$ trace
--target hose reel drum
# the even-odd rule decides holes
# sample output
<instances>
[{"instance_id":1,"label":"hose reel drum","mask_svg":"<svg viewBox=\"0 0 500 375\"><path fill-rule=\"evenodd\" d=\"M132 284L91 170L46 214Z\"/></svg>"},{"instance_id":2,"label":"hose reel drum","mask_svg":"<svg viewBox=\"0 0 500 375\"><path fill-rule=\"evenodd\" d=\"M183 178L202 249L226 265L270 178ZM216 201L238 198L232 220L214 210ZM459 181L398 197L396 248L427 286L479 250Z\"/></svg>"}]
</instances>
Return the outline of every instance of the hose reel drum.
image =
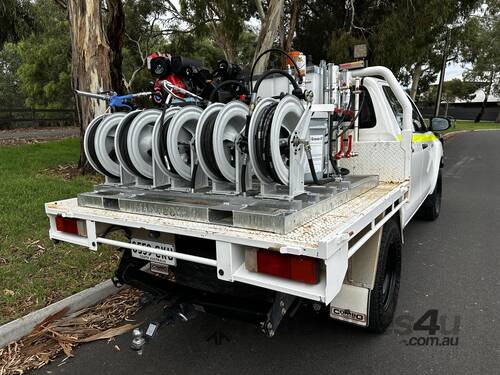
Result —
<instances>
[{"instance_id":1,"label":"hose reel drum","mask_svg":"<svg viewBox=\"0 0 500 375\"><path fill-rule=\"evenodd\" d=\"M207 107L200 117L196 133L196 147L200 165L205 172L212 180L212 192L223 194L241 194L242 161L243 157L237 144L244 130L248 113L248 106L239 101L233 101L228 104L214 103ZM251 167L245 170L245 190L251 190Z\"/></svg>"},{"instance_id":2,"label":"hose reel drum","mask_svg":"<svg viewBox=\"0 0 500 375\"><path fill-rule=\"evenodd\" d=\"M269 98L262 99L256 106L250 121L248 140L250 160L255 169L255 173L261 183L261 196L289 200L298 195L304 193L304 166L306 159L304 149L308 135L307 123L310 118L310 104L305 108L299 99L291 95L287 95L280 100Z\"/></svg>"},{"instance_id":3,"label":"hose reel drum","mask_svg":"<svg viewBox=\"0 0 500 375\"><path fill-rule=\"evenodd\" d=\"M152 162L153 184L154 188L163 188L167 187L172 190L183 191L188 192L195 188L206 186L208 183L203 171L197 171L197 158L194 146L194 139L197 123L202 111L199 107L192 105L184 107L171 107L165 110L163 114L159 110L159 114L156 118L152 131Z\"/></svg>"},{"instance_id":4,"label":"hose reel drum","mask_svg":"<svg viewBox=\"0 0 500 375\"><path fill-rule=\"evenodd\" d=\"M120 163L136 185L148 187L152 185L153 176L152 159L152 138L153 128L157 118L161 115L161 111L153 109L140 111L140 110L129 112L123 119L118 127L115 142L115 147L117 151L117 155Z\"/></svg>"},{"instance_id":5,"label":"hose reel drum","mask_svg":"<svg viewBox=\"0 0 500 375\"><path fill-rule=\"evenodd\" d=\"M121 170L115 146L115 137L116 131L121 120L125 117L125 113L114 113L112 114L106 114L96 117L89 125L86 130L84 137L84 151L87 159L94 169L105 176L107 184L116 184L120 182L121 174Z\"/></svg>"}]
</instances>

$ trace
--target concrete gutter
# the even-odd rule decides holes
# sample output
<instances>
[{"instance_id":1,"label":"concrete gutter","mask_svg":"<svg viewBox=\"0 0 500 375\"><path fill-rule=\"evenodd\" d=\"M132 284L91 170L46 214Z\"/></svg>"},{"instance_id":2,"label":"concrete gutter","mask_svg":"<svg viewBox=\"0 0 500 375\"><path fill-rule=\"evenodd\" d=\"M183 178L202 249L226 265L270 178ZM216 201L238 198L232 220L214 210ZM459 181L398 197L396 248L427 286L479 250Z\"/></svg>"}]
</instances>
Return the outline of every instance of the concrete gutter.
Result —
<instances>
[{"instance_id":1,"label":"concrete gutter","mask_svg":"<svg viewBox=\"0 0 500 375\"><path fill-rule=\"evenodd\" d=\"M35 326L51 315L69 306L68 313L72 313L97 303L109 296L118 292L121 288L116 288L112 282L108 280L97 285L97 286L89 288L43 308L28 314L23 317L0 326L0 349L10 343L18 340L32 331Z\"/></svg>"}]
</instances>

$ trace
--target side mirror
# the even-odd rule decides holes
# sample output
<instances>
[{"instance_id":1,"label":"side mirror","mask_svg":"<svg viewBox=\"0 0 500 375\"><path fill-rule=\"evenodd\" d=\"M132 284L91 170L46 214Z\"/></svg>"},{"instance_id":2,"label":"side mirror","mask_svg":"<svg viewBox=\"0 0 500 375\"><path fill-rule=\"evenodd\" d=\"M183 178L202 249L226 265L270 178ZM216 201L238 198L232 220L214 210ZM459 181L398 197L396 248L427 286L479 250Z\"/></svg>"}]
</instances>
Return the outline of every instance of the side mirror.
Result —
<instances>
[{"instance_id":1,"label":"side mirror","mask_svg":"<svg viewBox=\"0 0 500 375\"><path fill-rule=\"evenodd\" d=\"M450 128L451 126L451 122L449 118L443 117L432 117L430 120L430 130L434 132L438 132L446 130Z\"/></svg>"}]
</instances>

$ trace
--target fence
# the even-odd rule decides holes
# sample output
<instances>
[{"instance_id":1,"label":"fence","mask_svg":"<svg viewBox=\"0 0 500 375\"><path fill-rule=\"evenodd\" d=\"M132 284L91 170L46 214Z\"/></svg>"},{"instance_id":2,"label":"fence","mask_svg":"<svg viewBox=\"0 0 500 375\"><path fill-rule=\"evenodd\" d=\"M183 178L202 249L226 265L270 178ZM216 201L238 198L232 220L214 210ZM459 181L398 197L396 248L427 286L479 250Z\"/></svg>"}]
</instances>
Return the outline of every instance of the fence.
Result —
<instances>
[{"instance_id":1,"label":"fence","mask_svg":"<svg viewBox=\"0 0 500 375\"><path fill-rule=\"evenodd\" d=\"M482 103L477 103L449 103L448 108L447 115L462 120L474 120L481 109ZM481 121L496 121L500 110L500 102L488 102ZM434 115L434 106L416 103L424 117L430 117ZM444 115L446 110L446 103L441 103L440 108L440 115Z\"/></svg>"},{"instance_id":2,"label":"fence","mask_svg":"<svg viewBox=\"0 0 500 375\"><path fill-rule=\"evenodd\" d=\"M12 108L4 109L0 108L0 129L7 129L31 127L46 126L74 126L77 122L77 115L75 109L46 109Z\"/></svg>"}]
</instances>

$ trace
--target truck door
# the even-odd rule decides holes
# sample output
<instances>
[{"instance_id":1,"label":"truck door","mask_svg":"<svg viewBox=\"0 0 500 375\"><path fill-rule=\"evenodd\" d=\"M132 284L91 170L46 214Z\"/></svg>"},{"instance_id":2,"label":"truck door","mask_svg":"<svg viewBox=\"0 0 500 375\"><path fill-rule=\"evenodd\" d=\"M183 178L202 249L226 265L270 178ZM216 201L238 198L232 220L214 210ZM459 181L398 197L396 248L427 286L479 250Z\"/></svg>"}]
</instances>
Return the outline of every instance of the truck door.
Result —
<instances>
[{"instance_id":1,"label":"truck door","mask_svg":"<svg viewBox=\"0 0 500 375\"><path fill-rule=\"evenodd\" d=\"M410 182L410 202L405 206L404 219L406 223L408 221L419 207L425 197L426 193L425 187L428 185L427 177L425 173L430 159L429 146L425 141L426 137L426 129L424 121L415 105L410 99L413 108L412 113L413 128L414 132L412 138L412 160Z\"/></svg>"},{"instance_id":2,"label":"truck door","mask_svg":"<svg viewBox=\"0 0 500 375\"><path fill-rule=\"evenodd\" d=\"M419 178L420 190L418 206L427 196L430 191L430 188L433 182L434 178L431 172L434 170L433 165L434 159L432 156L433 147L435 146L436 136L430 131L429 131L418 109L412 100L410 99L413 109L412 113L414 129L414 133L412 139L413 146L420 144L422 153L421 158L422 163Z\"/></svg>"},{"instance_id":3,"label":"truck door","mask_svg":"<svg viewBox=\"0 0 500 375\"><path fill-rule=\"evenodd\" d=\"M425 124L422 117L413 103L410 98L413 108L412 113L413 127L414 133L412 137L412 148L410 186L410 191L409 202L403 208L403 220L405 224L409 221L420 205L423 197L426 184L423 173L426 168L430 158L429 145L424 145L421 141L425 138L426 130ZM398 125L401 130L402 127L403 112L401 106L389 86L384 85L383 88L384 93Z\"/></svg>"}]
</instances>

